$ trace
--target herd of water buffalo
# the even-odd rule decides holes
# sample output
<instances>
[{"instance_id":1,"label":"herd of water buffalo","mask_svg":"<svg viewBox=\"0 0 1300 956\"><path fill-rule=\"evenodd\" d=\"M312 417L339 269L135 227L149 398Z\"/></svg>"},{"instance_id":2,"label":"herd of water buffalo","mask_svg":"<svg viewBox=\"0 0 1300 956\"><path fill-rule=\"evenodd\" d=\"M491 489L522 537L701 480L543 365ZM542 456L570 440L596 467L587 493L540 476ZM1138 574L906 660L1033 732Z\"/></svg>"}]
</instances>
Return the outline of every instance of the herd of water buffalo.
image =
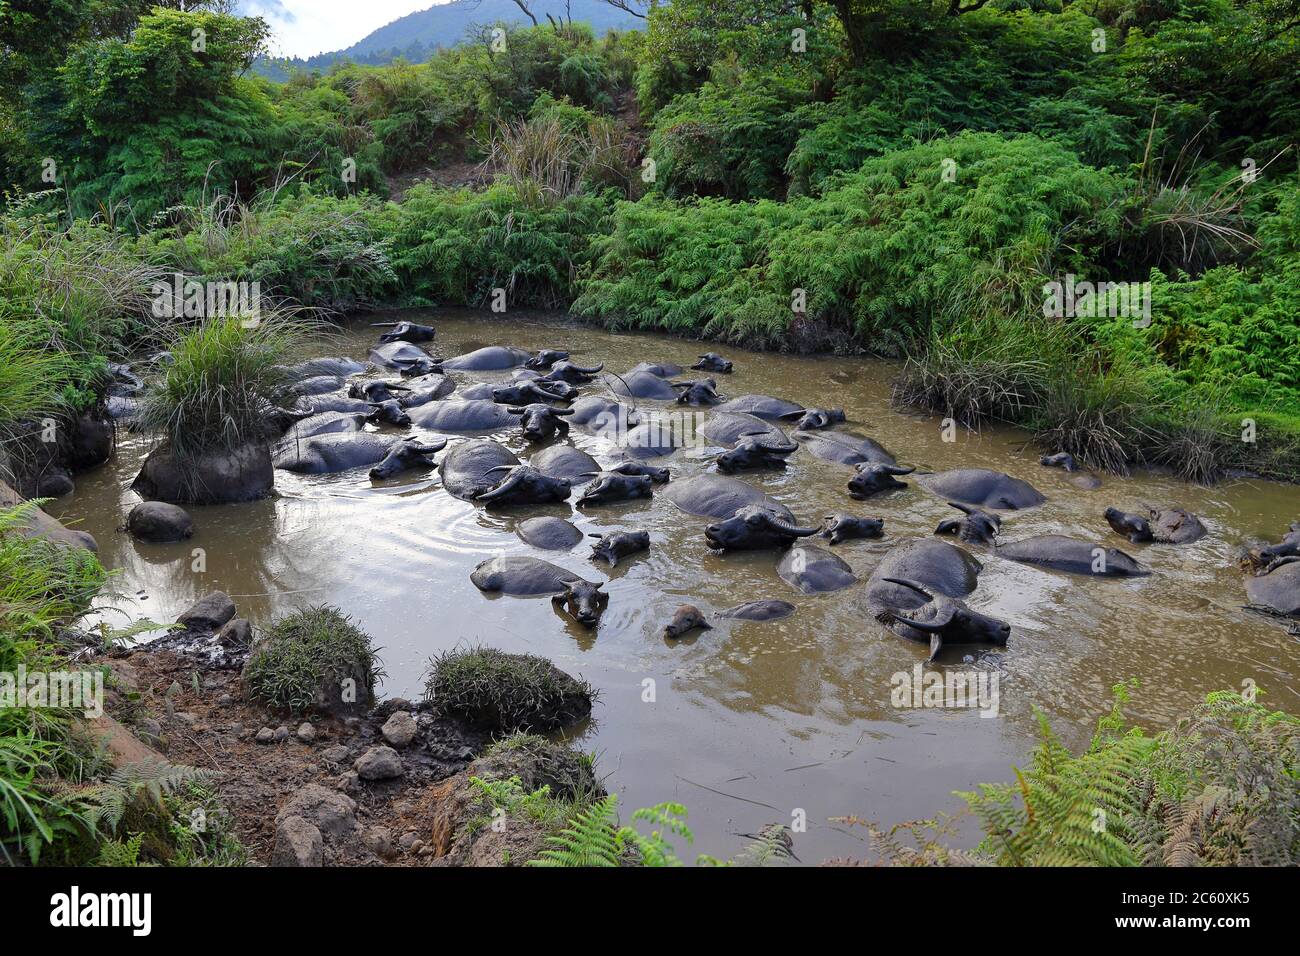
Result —
<instances>
[{"instance_id":1,"label":"herd of water buffalo","mask_svg":"<svg viewBox=\"0 0 1300 956\"><path fill-rule=\"evenodd\" d=\"M566 503L578 487L580 508L662 494L681 511L711 520L702 531L712 549L773 549L781 552L778 575L804 594L834 591L857 581L840 557L805 540L819 535L833 546L850 539L882 537L884 519L843 513L826 516L825 524L802 526L786 506L732 475L737 472L783 468L797 450L852 469L847 494L859 502L907 485L901 478L914 473L874 440L833 427L846 423L843 409L810 408L762 394L725 399L713 377L678 381L684 369L667 363L643 363L621 375L574 363L566 351L492 346L442 360L420 346L436 336L433 327L404 322L389 324L368 359L399 379L356 378L367 366L347 358L318 358L294 366L296 404L288 416L291 425L274 449L275 468L312 475L366 467L377 481L409 469L438 467L443 488L456 498L494 508ZM867 605L880 623L902 637L929 644L931 661L949 644L1007 644L1010 625L966 606L982 566L972 554L937 537L903 543L888 552L867 581ZM1001 513L1034 507L1046 500L1028 481L989 469L965 468L916 475L912 480L959 512L938 525L935 534L994 549L998 557L1080 575L1139 576L1150 572L1119 548L1054 534L1000 543ZM602 586L540 558L507 555L482 562L470 576L478 589L515 595L548 595L583 626L596 627L609 599ZM1279 615L1300 617L1300 522L1275 545L1250 549L1250 602ZM1179 508L1152 508L1145 516L1109 508L1103 516L1114 531L1132 542L1191 543L1208 533L1200 518ZM677 480L651 460L669 455L684 443L681 431L664 426L674 405L710 409L698 431L713 452L717 471ZM525 541L542 549L571 549L584 535L564 518L538 516L520 522L518 533ZM591 557L613 565L650 548L648 532L598 534ZM619 453L606 466L564 440L574 426L613 438ZM790 602L763 599L723 611L723 616L770 621L794 612ZM425 433L466 436L435 462L449 441L364 430L366 422L415 427ZM670 638L710 625L697 608L684 604L663 630ZM481 436L518 427L533 451L523 463L506 445ZM1077 473L1076 481L1097 483L1067 453L1042 457L1041 464ZM451 373L511 372L507 384L456 382ZM691 369L723 375L733 372L733 362L709 352ZM660 402L656 417L638 411L640 401Z\"/></svg>"}]
</instances>

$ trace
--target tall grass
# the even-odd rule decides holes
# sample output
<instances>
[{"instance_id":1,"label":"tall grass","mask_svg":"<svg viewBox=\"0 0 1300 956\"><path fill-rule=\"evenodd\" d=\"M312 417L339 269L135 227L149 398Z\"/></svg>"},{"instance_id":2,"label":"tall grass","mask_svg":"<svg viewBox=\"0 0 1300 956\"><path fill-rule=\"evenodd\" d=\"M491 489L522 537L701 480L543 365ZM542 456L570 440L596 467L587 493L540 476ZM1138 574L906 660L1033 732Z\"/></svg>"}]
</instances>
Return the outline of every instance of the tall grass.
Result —
<instances>
[{"instance_id":1,"label":"tall grass","mask_svg":"<svg viewBox=\"0 0 1300 956\"><path fill-rule=\"evenodd\" d=\"M172 359L163 378L141 404L139 420L142 426L159 433L178 457L191 457L211 451L230 450L266 439L266 412L289 401L291 378L281 364L307 333L303 323L289 316L264 317L255 328L246 328L242 319L234 317L213 319L175 334L169 345Z\"/></svg>"},{"instance_id":2,"label":"tall grass","mask_svg":"<svg viewBox=\"0 0 1300 956\"><path fill-rule=\"evenodd\" d=\"M492 171L515 188L521 199L530 204L548 204L603 186L614 186L627 193L632 180L626 142L607 118L593 118L585 129L576 129L557 115L542 115L529 120L506 121L499 124L485 147L487 156L482 165L484 171Z\"/></svg>"}]
</instances>

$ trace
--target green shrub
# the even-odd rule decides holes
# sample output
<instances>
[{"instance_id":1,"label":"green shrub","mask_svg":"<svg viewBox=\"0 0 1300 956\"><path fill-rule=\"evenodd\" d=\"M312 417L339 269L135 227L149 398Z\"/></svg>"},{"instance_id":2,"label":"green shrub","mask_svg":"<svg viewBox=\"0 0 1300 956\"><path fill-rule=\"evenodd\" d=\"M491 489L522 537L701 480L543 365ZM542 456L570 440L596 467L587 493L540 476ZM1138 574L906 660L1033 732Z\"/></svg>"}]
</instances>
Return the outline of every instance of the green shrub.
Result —
<instances>
[{"instance_id":1,"label":"green shrub","mask_svg":"<svg viewBox=\"0 0 1300 956\"><path fill-rule=\"evenodd\" d=\"M216 318L176 334L169 348L172 359L163 377L141 402L139 418L142 427L159 432L177 456L191 457L215 450L231 450L267 440L267 410L292 403L290 374L281 364L303 336L303 328L293 320L265 314L255 328L245 328L245 320L238 317Z\"/></svg>"},{"instance_id":2,"label":"green shrub","mask_svg":"<svg viewBox=\"0 0 1300 956\"><path fill-rule=\"evenodd\" d=\"M536 656L511 654L488 648L452 650L431 660L425 687L426 697L442 713L461 717L477 725L504 731L549 731L568 726L590 714L596 693L590 684L567 675L545 659Z\"/></svg>"},{"instance_id":3,"label":"green shrub","mask_svg":"<svg viewBox=\"0 0 1300 956\"><path fill-rule=\"evenodd\" d=\"M250 696L270 706L298 714L316 710L329 710L338 704L354 704L356 709L368 709L377 682L383 675L370 637L336 608L320 605L295 612L275 622L266 634L256 642L243 671L242 680ZM354 694L346 694L344 685L347 681Z\"/></svg>"}]
</instances>

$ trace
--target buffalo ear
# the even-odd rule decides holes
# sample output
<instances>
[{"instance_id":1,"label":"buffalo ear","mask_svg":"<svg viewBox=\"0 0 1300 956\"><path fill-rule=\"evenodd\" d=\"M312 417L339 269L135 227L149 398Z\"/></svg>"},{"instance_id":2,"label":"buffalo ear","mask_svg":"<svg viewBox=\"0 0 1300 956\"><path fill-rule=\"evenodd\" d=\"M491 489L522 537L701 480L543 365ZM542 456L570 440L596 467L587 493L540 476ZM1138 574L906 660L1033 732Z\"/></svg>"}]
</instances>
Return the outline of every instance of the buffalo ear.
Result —
<instances>
[{"instance_id":1,"label":"buffalo ear","mask_svg":"<svg viewBox=\"0 0 1300 956\"><path fill-rule=\"evenodd\" d=\"M551 595L551 600L553 604L561 604L566 600L567 594L563 592Z\"/></svg>"}]
</instances>

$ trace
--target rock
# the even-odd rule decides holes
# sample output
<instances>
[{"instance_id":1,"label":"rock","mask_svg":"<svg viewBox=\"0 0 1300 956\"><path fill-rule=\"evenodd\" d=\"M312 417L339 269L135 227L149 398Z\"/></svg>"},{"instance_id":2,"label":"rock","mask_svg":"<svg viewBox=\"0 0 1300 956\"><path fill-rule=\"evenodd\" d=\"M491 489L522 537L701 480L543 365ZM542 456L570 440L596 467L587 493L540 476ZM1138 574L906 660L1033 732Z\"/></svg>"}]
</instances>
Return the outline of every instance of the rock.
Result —
<instances>
[{"instance_id":1,"label":"rock","mask_svg":"<svg viewBox=\"0 0 1300 956\"><path fill-rule=\"evenodd\" d=\"M151 452L131 487L143 499L185 504L217 504L255 500L270 495L274 484L274 470L269 447L262 445L247 445L237 449L212 452L181 461L173 454L169 445L165 444Z\"/></svg>"},{"instance_id":2,"label":"rock","mask_svg":"<svg viewBox=\"0 0 1300 956\"><path fill-rule=\"evenodd\" d=\"M114 446L114 430L111 420L93 412L83 412L72 420L69 427L64 430L60 444L61 458L74 473L98 466L111 457Z\"/></svg>"},{"instance_id":3,"label":"rock","mask_svg":"<svg viewBox=\"0 0 1300 956\"><path fill-rule=\"evenodd\" d=\"M398 839L398 844L402 850L409 851L413 851L415 847L421 843L418 833L414 831L407 831Z\"/></svg>"},{"instance_id":4,"label":"rock","mask_svg":"<svg viewBox=\"0 0 1300 956\"><path fill-rule=\"evenodd\" d=\"M263 727L257 733L255 737L256 744L270 744L275 742L275 731L268 727Z\"/></svg>"},{"instance_id":5,"label":"rock","mask_svg":"<svg viewBox=\"0 0 1300 956\"><path fill-rule=\"evenodd\" d=\"M35 497L42 498L60 498L72 493L75 489L75 483L67 471L60 469L54 469L43 474L36 480Z\"/></svg>"},{"instance_id":6,"label":"rock","mask_svg":"<svg viewBox=\"0 0 1300 956\"><path fill-rule=\"evenodd\" d=\"M357 804L346 795L314 783L308 783L295 792L276 816L277 827L288 818L299 817L314 825L325 835L331 837L342 837L354 832L357 826L356 816Z\"/></svg>"},{"instance_id":7,"label":"rock","mask_svg":"<svg viewBox=\"0 0 1300 956\"><path fill-rule=\"evenodd\" d=\"M152 543L167 543L180 541L191 537L194 532L193 522L189 514L177 505L159 501L145 501L135 506L128 516L126 526L128 531L137 539Z\"/></svg>"},{"instance_id":8,"label":"rock","mask_svg":"<svg viewBox=\"0 0 1300 956\"><path fill-rule=\"evenodd\" d=\"M354 767L360 778L367 781L379 781L398 778L403 775L404 771L400 756L391 748L383 745L370 748L354 763Z\"/></svg>"},{"instance_id":9,"label":"rock","mask_svg":"<svg viewBox=\"0 0 1300 956\"><path fill-rule=\"evenodd\" d=\"M324 861L322 834L318 828L300 816L290 816L281 820L277 819L276 837L271 862L272 866L283 867L320 867Z\"/></svg>"},{"instance_id":10,"label":"rock","mask_svg":"<svg viewBox=\"0 0 1300 956\"><path fill-rule=\"evenodd\" d=\"M384 740L394 748L403 749L409 745L415 737L418 729L415 720L408 711L395 711L384 724L381 731Z\"/></svg>"},{"instance_id":11,"label":"rock","mask_svg":"<svg viewBox=\"0 0 1300 956\"><path fill-rule=\"evenodd\" d=\"M190 608L178 617L177 621L189 629L204 631L216 631L234 618L236 610L233 600L225 592L215 591L206 595Z\"/></svg>"},{"instance_id":12,"label":"rock","mask_svg":"<svg viewBox=\"0 0 1300 956\"><path fill-rule=\"evenodd\" d=\"M296 734L299 741L305 744L309 744L315 741L316 731L313 725L309 722L303 722L298 728Z\"/></svg>"},{"instance_id":13,"label":"rock","mask_svg":"<svg viewBox=\"0 0 1300 956\"><path fill-rule=\"evenodd\" d=\"M252 642L252 625L244 618L234 618L225 624L218 634L218 643L228 649L236 650L250 647Z\"/></svg>"},{"instance_id":14,"label":"rock","mask_svg":"<svg viewBox=\"0 0 1300 956\"><path fill-rule=\"evenodd\" d=\"M32 510L26 521L18 526L16 530L19 534L42 537L62 547L73 549L84 548L94 553L98 550L96 540L88 533L70 529L41 509L37 508ZM0 481L0 508L10 508L24 503L24 499L4 481Z\"/></svg>"},{"instance_id":15,"label":"rock","mask_svg":"<svg viewBox=\"0 0 1300 956\"><path fill-rule=\"evenodd\" d=\"M161 724L155 719L148 717L144 717L135 724L137 736L144 742L156 747L162 742L162 731Z\"/></svg>"},{"instance_id":16,"label":"rock","mask_svg":"<svg viewBox=\"0 0 1300 956\"><path fill-rule=\"evenodd\" d=\"M234 705L235 701L234 697L231 694L227 693L222 695L218 698L217 705L223 708L228 708Z\"/></svg>"},{"instance_id":17,"label":"rock","mask_svg":"<svg viewBox=\"0 0 1300 956\"><path fill-rule=\"evenodd\" d=\"M188 712L178 712L174 714L174 718L178 721L188 726L193 727L196 723L198 719L194 713Z\"/></svg>"},{"instance_id":18,"label":"rock","mask_svg":"<svg viewBox=\"0 0 1300 956\"><path fill-rule=\"evenodd\" d=\"M290 737L290 729L286 726L282 725L274 730L274 741L279 744Z\"/></svg>"},{"instance_id":19,"label":"rock","mask_svg":"<svg viewBox=\"0 0 1300 956\"><path fill-rule=\"evenodd\" d=\"M392 831L385 827L372 827L363 834L362 841L371 852L382 859L390 859L397 855L397 851L393 839Z\"/></svg>"},{"instance_id":20,"label":"rock","mask_svg":"<svg viewBox=\"0 0 1300 956\"><path fill-rule=\"evenodd\" d=\"M321 758L326 761L333 764L340 765L346 761L349 755L349 750L346 746L336 745L326 749L320 753Z\"/></svg>"}]
</instances>

